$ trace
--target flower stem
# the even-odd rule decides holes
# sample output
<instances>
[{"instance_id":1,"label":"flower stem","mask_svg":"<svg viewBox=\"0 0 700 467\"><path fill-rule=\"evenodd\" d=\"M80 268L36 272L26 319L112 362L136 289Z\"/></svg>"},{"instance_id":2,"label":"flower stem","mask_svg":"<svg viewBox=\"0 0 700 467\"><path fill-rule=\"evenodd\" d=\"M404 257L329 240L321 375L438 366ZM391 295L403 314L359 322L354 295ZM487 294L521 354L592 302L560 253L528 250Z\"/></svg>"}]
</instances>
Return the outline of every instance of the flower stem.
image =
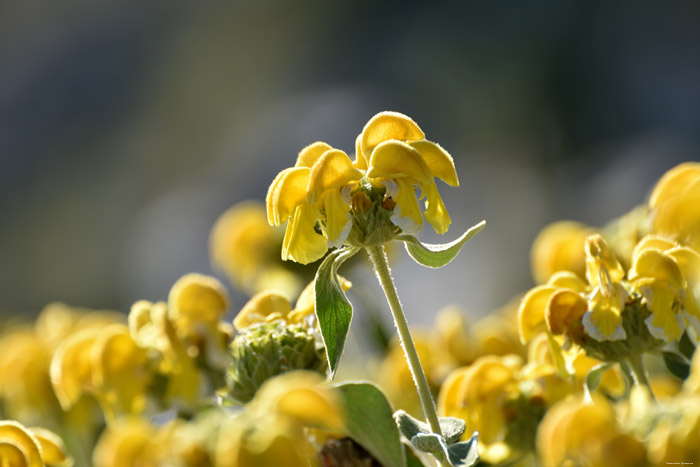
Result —
<instances>
[{"instance_id":1,"label":"flower stem","mask_svg":"<svg viewBox=\"0 0 700 467\"><path fill-rule=\"evenodd\" d=\"M642 358L642 354L633 354L628 357L627 361L633 381L635 385L644 387L648 392L652 400L656 400L647 375L644 363Z\"/></svg>"},{"instance_id":2,"label":"flower stem","mask_svg":"<svg viewBox=\"0 0 700 467\"><path fill-rule=\"evenodd\" d=\"M399 336L402 347L417 389L424 414L433 433L442 436L434 401L409 330L408 324L393 281L383 245L379 245L366 248L378 278L387 298Z\"/></svg>"}]
</instances>

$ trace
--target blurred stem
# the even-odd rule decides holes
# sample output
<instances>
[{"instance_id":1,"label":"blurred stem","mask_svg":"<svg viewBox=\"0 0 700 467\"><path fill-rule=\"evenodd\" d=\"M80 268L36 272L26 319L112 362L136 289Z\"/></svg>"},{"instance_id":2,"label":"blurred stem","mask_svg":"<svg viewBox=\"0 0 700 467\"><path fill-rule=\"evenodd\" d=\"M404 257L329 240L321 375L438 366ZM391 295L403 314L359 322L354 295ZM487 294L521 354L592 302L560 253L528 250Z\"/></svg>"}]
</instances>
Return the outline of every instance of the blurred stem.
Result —
<instances>
[{"instance_id":1,"label":"blurred stem","mask_svg":"<svg viewBox=\"0 0 700 467\"><path fill-rule=\"evenodd\" d=\"M643 354L635 354L628 357L627 361L628 365L621 366L623 369L627 366L631 377L635 385L643 387L647 390L652 400L656 401L654 394L647 376L647 374L643 360Z\"/></svg>"},{"instance_id":2,"label":"blurred stem","mask_svg":"<svg viewBox=\"0 0 700 467\"><path fill-rule=\"evenodd\" d=\"M383 245L379 245L366 248L378 278L387 298L399 336L402 347L416 386L424 414L433 433L442 436L436 409L429 386L409 330L408 324L393 281Z\"/></svg>"}]
</instances>

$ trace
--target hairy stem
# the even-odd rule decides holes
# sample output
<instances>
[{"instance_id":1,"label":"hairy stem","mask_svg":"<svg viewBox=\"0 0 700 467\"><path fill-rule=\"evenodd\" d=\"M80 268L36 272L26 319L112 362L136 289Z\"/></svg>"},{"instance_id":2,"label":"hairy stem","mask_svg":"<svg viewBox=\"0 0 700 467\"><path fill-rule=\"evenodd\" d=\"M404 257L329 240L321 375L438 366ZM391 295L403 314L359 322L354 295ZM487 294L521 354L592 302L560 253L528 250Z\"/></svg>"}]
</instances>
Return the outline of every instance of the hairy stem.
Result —
<instances>
[{"instance_id":1,"label":"hairy stem","mask_svg":"<svg viewBox=\"0 0 700 467\"><path fill-rule=\"evenodd\" d=\"M433 433L442 435L435 406L429 386L409 330L408 324L393 281L383 245L366 248L369 256L381 285L384 291L391 310L403 350L416 386L425 417Z\"/></svg>"}]
</instances>

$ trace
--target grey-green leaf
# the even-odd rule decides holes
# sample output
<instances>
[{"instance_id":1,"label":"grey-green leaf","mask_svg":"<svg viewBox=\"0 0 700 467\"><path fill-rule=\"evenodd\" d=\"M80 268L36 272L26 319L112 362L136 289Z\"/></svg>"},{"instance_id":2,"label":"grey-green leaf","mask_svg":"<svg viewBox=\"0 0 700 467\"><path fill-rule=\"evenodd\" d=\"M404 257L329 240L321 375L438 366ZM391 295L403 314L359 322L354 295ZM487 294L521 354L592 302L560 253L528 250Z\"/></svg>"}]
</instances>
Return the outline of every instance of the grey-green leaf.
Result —
<instances>
[{"instance_id":1,"label":"grey-green leaf","mask_svg":"<svg viewBox=\"0 0 700 467\"><path fill-rule=\"evenodd\" d=\"M605 372L611 368L613 364L610 362L604 362L592 367L588 373L585 378L584 385L584 389L586 397L589 401L592 397L592 393L597 389L601 382L603 376Z\"/></svg>"},{"instance_id":2,"label":"grey-green leaf","mask_svg":"<svg viewBox=\"0 0 700 467\"><path fill-rule=\"evenodd\" d=\"M391 467L403 467L406 463L404 450L397 426L392 416L392 408L381 390L372 384L365 383L347 382L336 386L341 392L346 415L346 427L351 438L362 446L377 460L384 466Z\"/></svg>"},{"instance_id":3,"label":"grey-green leaf","mask_svg":"<svg viewBox=\"0 0 700 467\"><path fill-rule=\"evenodd\" d=\"M477 435L476 431L468 441L453 444L448 447L448 457L451 464L456 467L470 467L476 465L479 460Z\"/></svg>"},{"instance_id":4,"label":"grey-green leaf","mask_svg":"<svg viewBox=\"0 0 700 467\"><path fill-rule=\"evenodd\" d=\"M401 434L409 441L416 435L420 433L430 433L429 426L413 417L403 410L398 410L394 413L393 417Z\"/></svg>"},{"instance_id":5,"label":"grey-green leaf","mask_svg":"<svg viewBox=\"0 0 700 467\"><path fill-rule=\"evenodd\" d=\"M458 441L459 439L464 433L466 429L466 424L464 420L454 417L439 417L439 423L444 438L447 444L450 445Z\"/></svg>"},{"instance_id":6,"label":"grey-green leaf","mask_svg":"<svg viewBox=\"0 0 700 467\"><path fill-rule=\"evenodd\" d=\"M457 256L464 244L482 230L487 221L482 221L469 229L455 241L444 244L424 244L417 240L414 236L405 234L396 238L403 241L406 249L410 256L418 263L424 266L434 268L439 268L444 266L450 262Z\"/></svg>"},{"instance_id":7,"label":"grey-green leaf","mask_svg":"<svg viewBox=\"0 0 700 467\"><path fill-rule=\"evenodd\" d=\"M358 249L340 249L331 253L324 259L317 272L315 280L315 311L325 346L331 377L334 377L344 346L352 318L352 306L346 296L337 278L337 270L344 261L356 253Z\"/></svg>"}]
</instances>

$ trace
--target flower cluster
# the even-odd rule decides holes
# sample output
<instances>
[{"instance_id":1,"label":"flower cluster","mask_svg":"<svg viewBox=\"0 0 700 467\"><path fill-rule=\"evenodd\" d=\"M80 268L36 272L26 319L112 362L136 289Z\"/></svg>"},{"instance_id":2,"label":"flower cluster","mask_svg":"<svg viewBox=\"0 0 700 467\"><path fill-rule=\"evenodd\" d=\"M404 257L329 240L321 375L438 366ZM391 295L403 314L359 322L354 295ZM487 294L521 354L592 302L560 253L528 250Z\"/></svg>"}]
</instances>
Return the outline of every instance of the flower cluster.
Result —
<instances>
[{"instance_id":1,"label":"flower cluster","mask_svg":"<svg viewBox=\"0 0 700 467\"><path fill-rule=\"evenodd\" d=\"M405 115L384 111L370 119L357 138L354 157L319 141L300 151L295 166L282 171L270 185L266 202L242 202L222 215L211 230L211 260L249 300L240 308L233 308L226 287L213 276L191 273L176 281L163 301L138 300L127 313L50 304L30 323L0 322L0 466L99 467L162 466L434 466L512 465L527 466L656 466L700 463L700 352L695 351L700 335L700 163L684 163L663 175L645 204L598 229L568 219L544 227L530 250L534 287L478 320L468 316L462 303L439 308L431 328L409 328L390 271L384 245L398 239L417 263L433 268L447 265L483 223L445 245L425 245L413 236L426 221L441 235L452 223L434 179L458 186L453 158ZM398 333L392 340L361 280L353 284L337 273L340 266L359 250L366 250L384 292ZM359 290L359 318L343 361L356 358L349 372L363 381L347 380L337 369L354 314L349 297ZM305 266L323 258L313 270Z\"/></svg>"},{"instance_id":2,"label":"flower cluster","mask_svg":"<svg viewBox=\"0 0 700 467\"><path fill-rule=\"evenodd\" d=\"M452 157L437 144L425 139L425 135L416 123L407 116L393 112L382 112L371 119L356 139L356 152L354 161L344 152L322 142L312 143L300 152L294 166L279 173L270 186L266 199L268 220L273 225L280 225L289 220L282 247L282 257L306 264L321 258L330 247L341 247L346 241L359 246L363 246L386 242L402 231L414 233L422 226L424 216L438 233L446 233L451 221L435 183L436 176L453 187L459 184ZM422 191L421 198L425 198L425 209L423 216L415 195L416 187Z\"/></svg>"}]
</instances>

